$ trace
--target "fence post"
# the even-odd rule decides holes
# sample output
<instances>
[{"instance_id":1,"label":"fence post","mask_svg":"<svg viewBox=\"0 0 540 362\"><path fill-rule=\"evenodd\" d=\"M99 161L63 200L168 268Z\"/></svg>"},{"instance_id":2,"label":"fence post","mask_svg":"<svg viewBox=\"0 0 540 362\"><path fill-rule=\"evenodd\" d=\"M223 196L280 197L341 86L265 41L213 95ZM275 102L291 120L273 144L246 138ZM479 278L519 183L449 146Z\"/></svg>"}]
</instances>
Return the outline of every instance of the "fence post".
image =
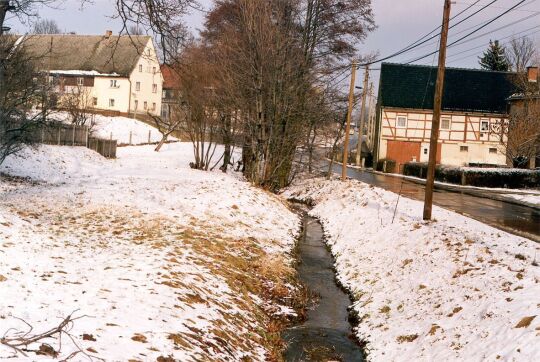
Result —
<instances>
[{"instance_id":1,"label":"fence post","mask_svg":"<svg viewBox=\"0 0 540 362\"><path fill-rule=\"evenodd\" d=\"M89 143L89 127L87 126L85 126L85 132L86 130L85 137L85 142L86 142L85 144L88 149Z\"/></svg>"},{"instance_id":2,"label":"fence post","mask_svg":"<svg viewBox=\"0 0 540 362\"><path fill-rule=\"evenodd\" d=\"M61 129L63 129L59 126L57 127L58 133L58 145L62 144L61 143Z\"/></svg>"},{"instance_id":3,"label":"fence post","mask_svg":"<svg viewBox=\"0 0 540 362\"><path fill-rule=\"evenodd\" d=\"M130 131L129 136L129 144L131 147L132 143L132 131Z\"/></svg>"},{"instance_id":4,"label":"fence post","mask_svg":"<svg viewBox=\"0 0 540 362\"><path fill-rule=\"evenodd\" d=\"M148 144L152 143L151 142L151 130L149 130L148 137Z\"/></svg>"},{"instance_id":5,"label":"fence post","mask_svg":"<svg viewBox=\"0 0 540 362\"><path fill-rule=\"evenodd\" d=\"M44 125L42 125L41 128L41 142L43 145L44 141Z\"/></svg>"},{"instance_id":6,"label":"fence post","mask_svg":"<svg viewBox=\"0 0 540 362\"><path fill-rule=\"evenodd\" d=\"M75 132L76 128L74 127L76 127L74 123L73 125L72 136L72 146L76 145L75 144Z\"/></svg>"}]
</instances>

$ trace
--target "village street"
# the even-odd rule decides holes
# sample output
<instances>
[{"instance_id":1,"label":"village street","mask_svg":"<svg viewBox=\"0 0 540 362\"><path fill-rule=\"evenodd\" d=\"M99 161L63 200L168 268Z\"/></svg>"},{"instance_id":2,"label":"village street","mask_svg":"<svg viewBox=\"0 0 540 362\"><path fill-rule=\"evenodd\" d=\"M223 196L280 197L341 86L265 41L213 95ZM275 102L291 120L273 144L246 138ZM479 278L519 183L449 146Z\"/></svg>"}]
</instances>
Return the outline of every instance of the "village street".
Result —
<instances>
[{"instance_id":1,"label":"village street","mask_svg":"<svg viewBox=\"0 0 540 362\"><path fill-rule=\"evenodd\" d=\"M458 191L450 191L438 188L434 195L434 203L439 206L473 218L506 231L540 241L540 210L517 203L493 199L492 195L497 193L484 190L475 190L475 195ZM394 192L413 199L423 201L425 192L423 185L408 180L361 170L349 166L348 171L348 177ZM335 173L341 173L341 165L337 165L333 167Z\"/></svg>"}]
</instances>

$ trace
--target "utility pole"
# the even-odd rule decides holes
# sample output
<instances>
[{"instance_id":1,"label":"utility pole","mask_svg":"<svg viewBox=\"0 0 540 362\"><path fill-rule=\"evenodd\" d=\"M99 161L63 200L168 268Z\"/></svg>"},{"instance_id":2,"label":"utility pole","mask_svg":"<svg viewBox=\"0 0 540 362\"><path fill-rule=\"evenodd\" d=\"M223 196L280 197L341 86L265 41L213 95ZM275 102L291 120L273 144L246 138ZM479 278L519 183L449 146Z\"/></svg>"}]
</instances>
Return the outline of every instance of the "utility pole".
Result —
<instances>
[{"instance_id":1,"label":"utility pole","mask_svg":"<svg viewBox=\"0 0 540 362\"><path fill-rule=\"evenodd\" d=\"M445 0L443 20L440 43L437 80L435 89L434 102L434 106L432 124L430 141L429 158L427 177L425 189L425 199L423 217L424 220L431 220L432 216L433 194L435 173L437 154L440 123L444 82L447 44L451 7L451 0Z\"/></svg>"},{"instance_id":2,"label":"utility pole","mask_svg":"<svg viewBox=\"0 0 540 362\"><path fill-rule=\"evenodd\" d=\"M351 76L349 98L348 111L347 116L345 133L345 137L343 149L342 170L342 181L345 181L347 176L348 152L350 133L351 120L353 108L354 99L354 95L356 76L356 72L357 64L354 60L351 67Z\"/></svg>"},{"instance_id":3,"label":"utility pole","mask_svg":"<svg viewBox=\"0 0 540 362\"><path fill-rule=\"evenodd\" d=\"M367 128L369 147L371 148L373 137L374 118L373 116L374 112L373 107L373 88L374 86L372 81L370 84L370 90L368 96L369 96L368 105L368 128Z\"/></svg>"},{"instance_id":4,"label":"utility pole","mask_svg":"<svg viewBox=\"0 0 540 362\"><path fill-rule=\"evenodd\" d=\"M369 65L365 65L365 70L363 88L361 106L360 114L360 118L358 130L358 138L356 158L356 166L362 166L361 161L361 155L363 136L364 121L365 115L366 99L368 91L369 75Z\"/></svg>"}]
</instances>

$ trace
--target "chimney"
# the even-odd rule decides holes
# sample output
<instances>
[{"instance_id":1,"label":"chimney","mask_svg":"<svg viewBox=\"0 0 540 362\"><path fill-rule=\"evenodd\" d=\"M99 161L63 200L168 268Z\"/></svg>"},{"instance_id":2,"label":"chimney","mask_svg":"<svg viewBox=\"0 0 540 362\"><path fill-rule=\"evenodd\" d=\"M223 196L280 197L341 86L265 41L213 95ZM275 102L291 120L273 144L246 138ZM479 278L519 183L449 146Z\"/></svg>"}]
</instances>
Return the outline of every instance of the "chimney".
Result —
<instances>
[{"instance_id":1,"label":"chimney","mask_svg":"<svg viewBox=\"0 0 540 362\"><path fill-rule=\"evenodd\" d=\"M105 33L105 38L108 39L112 36L113 33L112 30L107 30Z\"/></svg>"},{"instance_id":2,"label":"chimney","mask_svg":"<svg viewBox=\"0 0 540 362\"><path fill-rule=\"evenodd\" d=\"M537 83L538 81L539 73L539 69L536 65L536 67L527 67L527 76L528 82L533 83Z\"/></svg>"}]
</instances>

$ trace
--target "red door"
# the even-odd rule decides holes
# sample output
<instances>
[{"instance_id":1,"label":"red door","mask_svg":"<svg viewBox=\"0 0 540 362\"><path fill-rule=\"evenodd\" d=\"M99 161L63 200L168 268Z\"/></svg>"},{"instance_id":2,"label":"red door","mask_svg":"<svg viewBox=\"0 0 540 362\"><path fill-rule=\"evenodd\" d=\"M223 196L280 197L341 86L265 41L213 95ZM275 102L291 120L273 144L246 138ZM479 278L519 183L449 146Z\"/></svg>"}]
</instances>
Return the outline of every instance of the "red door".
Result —
<instances>
[{"instance_id":1,"label":"red door","mask_svg":"<svg viewBox=\"0 0 540 362\"><path fill-rule=\"evenodd\" d=\"M408 162L415 160L419 162L420 158L421 146L421 142L399 141L393 141L389 140L387 148L387 159L390 159L396 161L396 172L402 173L403 169L403 165Z\"/></svg>"}]
</instances>

